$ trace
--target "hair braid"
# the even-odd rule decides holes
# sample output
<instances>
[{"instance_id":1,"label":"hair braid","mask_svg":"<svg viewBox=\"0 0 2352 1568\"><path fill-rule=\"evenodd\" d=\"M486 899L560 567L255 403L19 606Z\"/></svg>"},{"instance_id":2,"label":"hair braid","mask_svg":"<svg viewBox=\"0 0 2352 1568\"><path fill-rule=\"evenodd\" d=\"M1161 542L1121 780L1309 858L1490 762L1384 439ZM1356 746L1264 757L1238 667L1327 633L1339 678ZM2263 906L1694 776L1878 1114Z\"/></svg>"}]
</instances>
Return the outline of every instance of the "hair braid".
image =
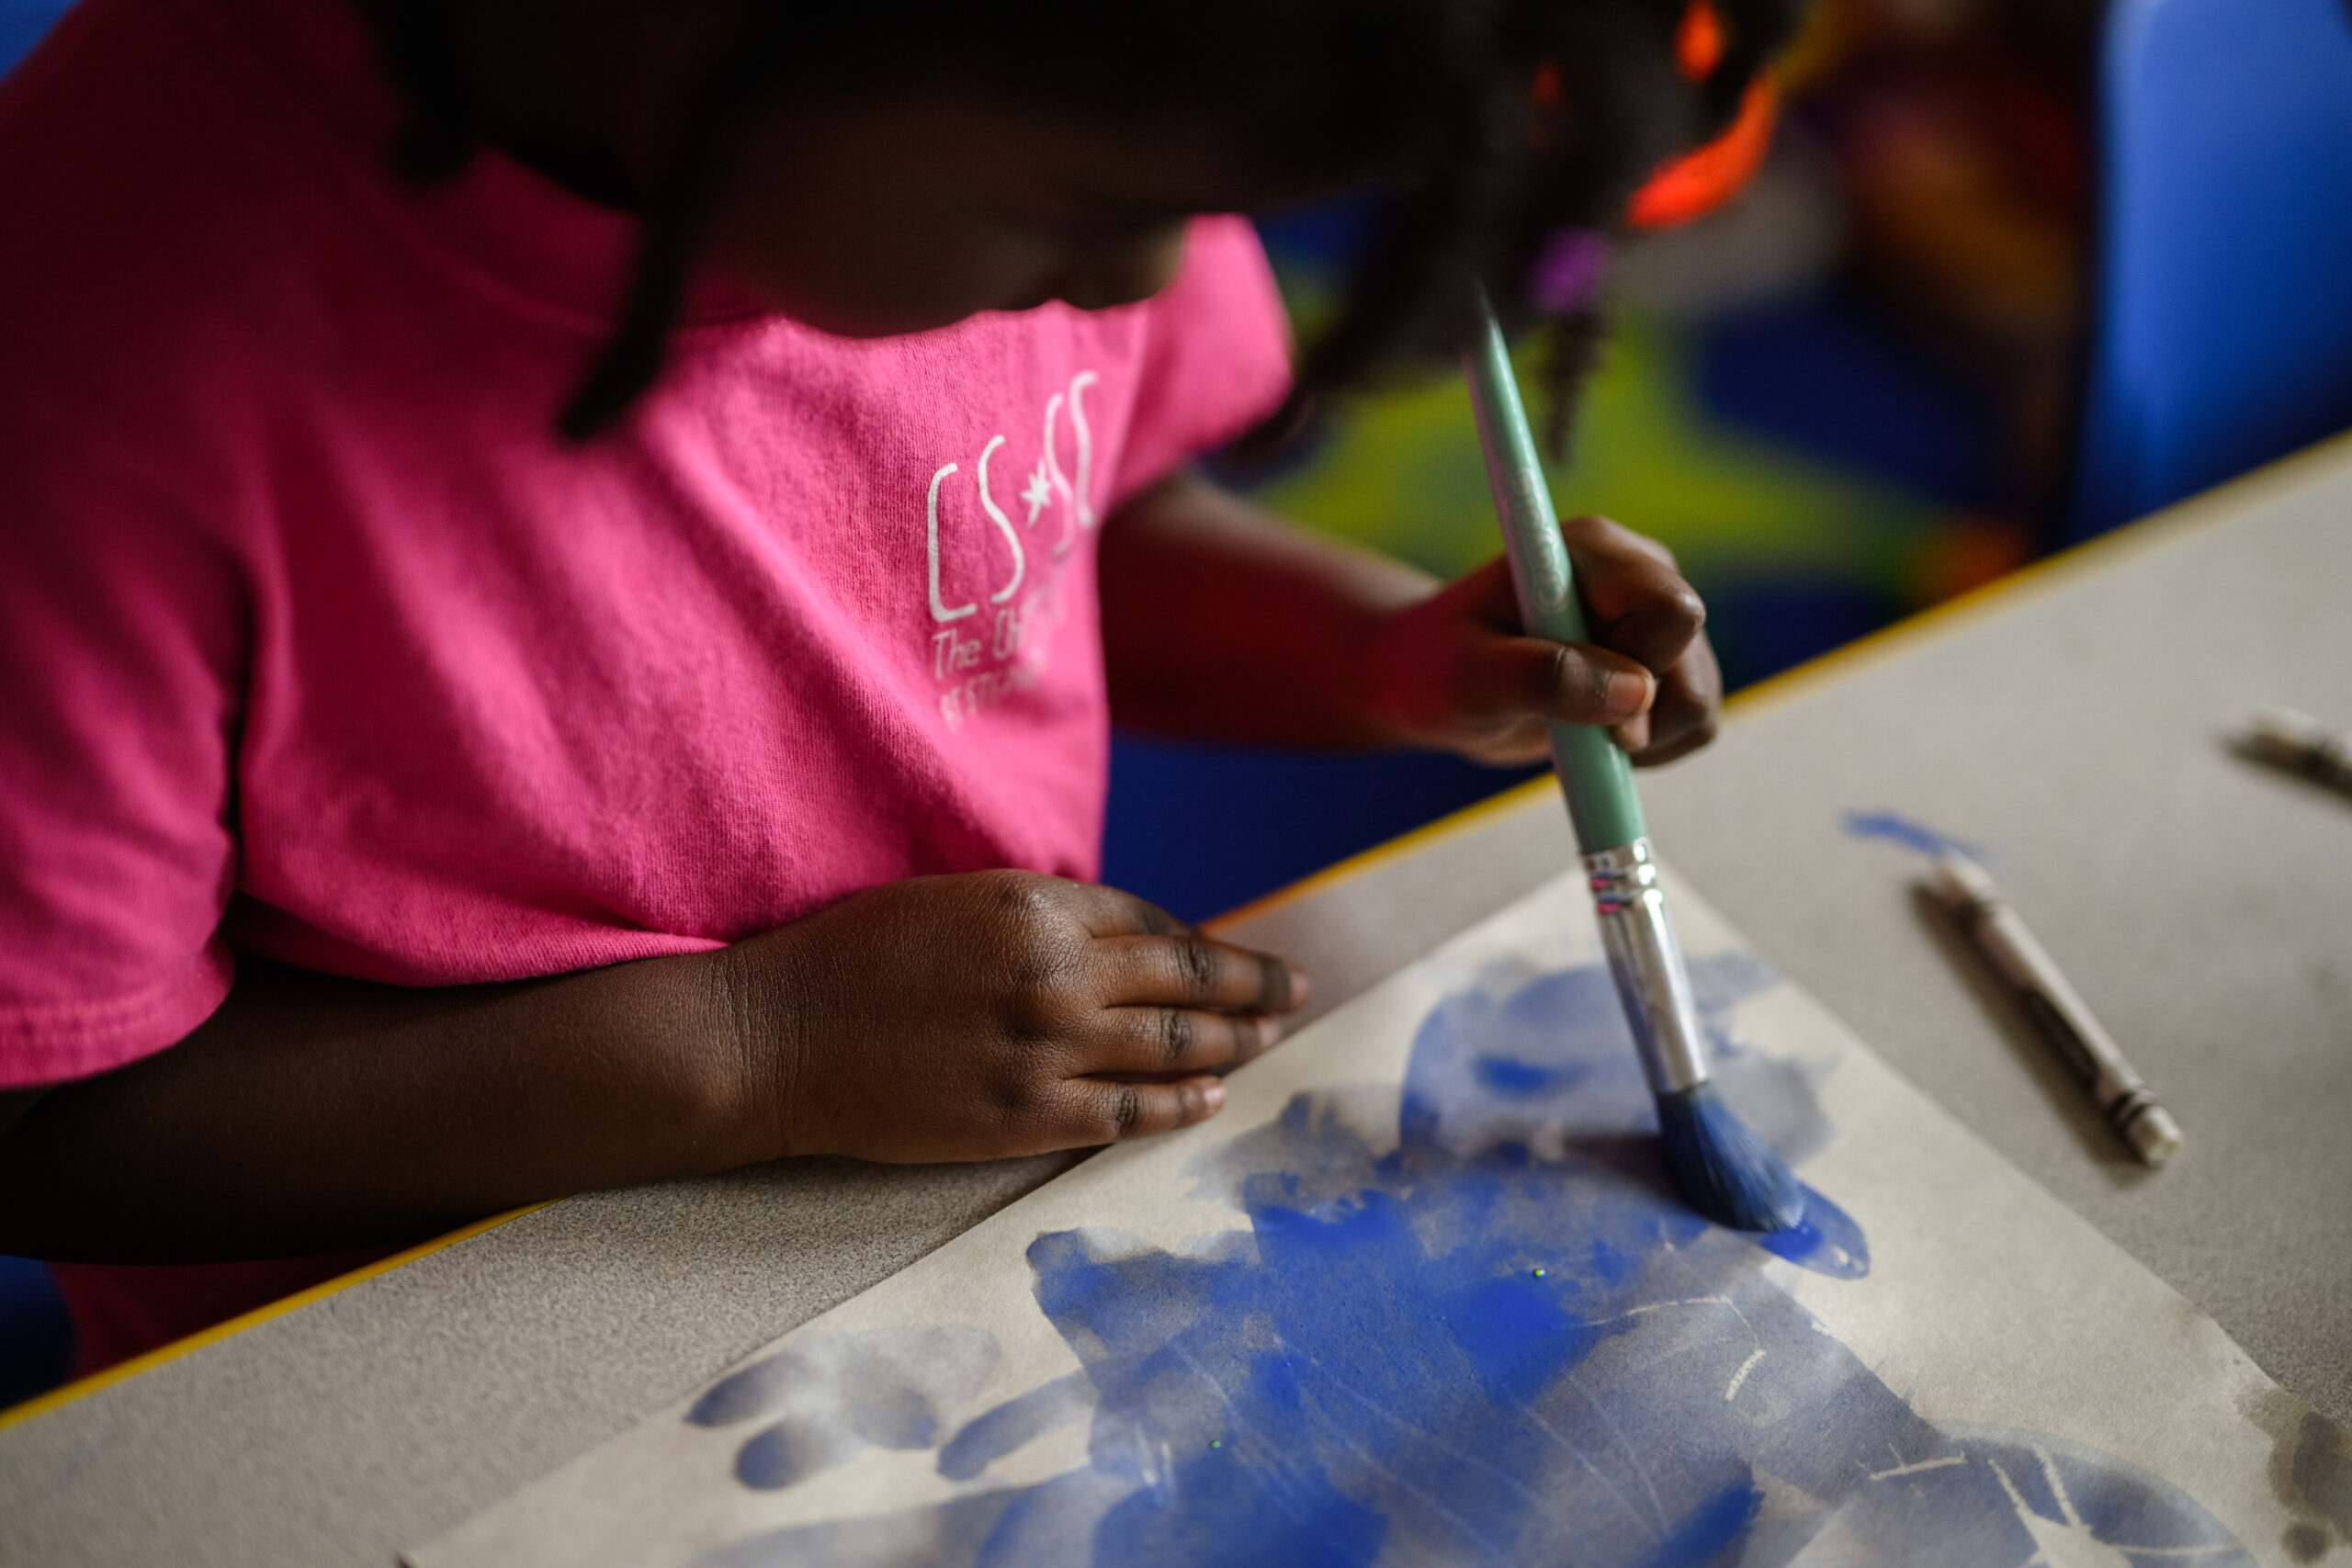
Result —
<instances>
[{"instance_id":1,"label":"hair braid","mask_svg":"<svg viewBox=\"0 0 2352 1568\"><path fill-rule=\"evenodd\" d=\"M477 148L479 138L472 98L449 43L450 0L367 0L367 9L375 25L385 69L405 96L410 114L395 139L391 155L397 171L424 184L447 179L462 172Z\"/></svg>"},{"instance_id":2,"label":"hair braid","mask_svg":"<svg viewBox=\"0 0 2352 1568\"><path fill-rule=\"evenodd\" d=\"M1293 393L1261 430L1288 434L1305 422L1319 391L1363 383L1408 344L1426 353L1452 340L1454 310L1435 300L1440 280L1485 276L1495 259L1487 252L1496 217L1510 194L1516 148L1526 141L1526 114L1521 94L1497 91L1489 62L1497 41L1493 18L1478 18L1485 26L1464 25L1453 40L1461 57L1444 62L1441 129L1428 175L1385 208L1350 279L1344 312L1305 352Z\"/></svg>"},{"instance_id":3,"label":"hair braid","mask_svg":"<svg viewBox=\"0 0 2352 1568\"><path fill-rule=\"evenodd\" d=\"M745 124L763 97L797 18L797 6L754 5L739 38L704 72L661 176L644 206L642 230L624 302L613 331L559 417L557 429L568 439L581 442L602 431L657 380L705 223L738 150Z\"/></svg>"}]
</instances>

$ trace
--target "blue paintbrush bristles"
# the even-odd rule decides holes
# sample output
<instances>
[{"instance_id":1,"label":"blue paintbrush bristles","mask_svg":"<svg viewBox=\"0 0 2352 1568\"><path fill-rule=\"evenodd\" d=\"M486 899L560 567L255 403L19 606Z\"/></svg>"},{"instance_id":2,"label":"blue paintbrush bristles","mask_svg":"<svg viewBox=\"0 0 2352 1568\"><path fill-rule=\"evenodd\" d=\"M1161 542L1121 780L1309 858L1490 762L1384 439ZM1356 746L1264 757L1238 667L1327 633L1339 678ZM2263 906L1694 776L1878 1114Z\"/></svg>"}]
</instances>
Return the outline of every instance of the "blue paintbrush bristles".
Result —
<instances>
[{"instance_id":1,"label":"blue paintbrush bristles","mask_svg":"<svg viewBox=\"0 0 2352 1568\"><path fill-rule=\"evenodd\" d=\"M1804 1191L1786 1164L1747 1127L1710 1082L1702 1081L1691 1089L1657 1094L1657 1103L1667 1160L1677 1185L1695 1210L1713 1221L1741 1231L1768 1232L1789 1229L1801 1223L1804 1210Z\"/></svg>"}]
</instances>

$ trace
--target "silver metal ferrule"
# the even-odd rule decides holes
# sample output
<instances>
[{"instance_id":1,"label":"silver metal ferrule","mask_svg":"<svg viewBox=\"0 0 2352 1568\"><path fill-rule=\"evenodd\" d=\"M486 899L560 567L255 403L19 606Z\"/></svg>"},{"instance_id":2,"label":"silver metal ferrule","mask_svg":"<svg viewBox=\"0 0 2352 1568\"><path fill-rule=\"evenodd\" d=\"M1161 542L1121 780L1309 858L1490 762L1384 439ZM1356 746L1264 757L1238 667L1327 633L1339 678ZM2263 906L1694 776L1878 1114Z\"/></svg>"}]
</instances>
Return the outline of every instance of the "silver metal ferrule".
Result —
<instances>
[{"instance_id":1,"label":"silver metal ferrule","mask_svg":"<svg viewBox=\"0 0 2352 1568\"><path fill-rule=\"evenodd\" d=\"M1654 1094L1688 1090L1709 1079L1708 1053L1682 953L1667 911L1657 867L1645 838L1623 847L1583 857L1603 942L1621 1000Z\"/></svg>"}]
</instances>

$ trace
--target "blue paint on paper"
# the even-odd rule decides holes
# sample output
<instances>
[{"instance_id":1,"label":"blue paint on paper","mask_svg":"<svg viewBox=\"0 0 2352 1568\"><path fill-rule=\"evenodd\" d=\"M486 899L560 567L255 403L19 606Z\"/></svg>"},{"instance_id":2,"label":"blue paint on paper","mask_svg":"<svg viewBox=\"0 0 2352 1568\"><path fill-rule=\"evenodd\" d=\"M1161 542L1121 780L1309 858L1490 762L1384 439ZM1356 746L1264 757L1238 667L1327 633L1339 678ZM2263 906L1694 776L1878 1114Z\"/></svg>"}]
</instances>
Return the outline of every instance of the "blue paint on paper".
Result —
<instances>
[{"instance_id":1,"label":"blue paint on paper","mask_svg":"<svg viewBox=\"0 0 2352 1568\"><path fill-rule=\"evenodd\" d=\"M738 1449L733 1473L741 1484L758 1490L782 1490L845 1461L868 1448L930 1450L944 1438L996 1370L1002 1355L994 1336L971 1325L921 1325L852 1333L791 1346L734 1372L709 1389L687 1411L686 1421L699 1427L723 1427L765 1418L770 1422Z\"/></svg>"},{"instance_id":2,"label":"blue paint on paper","mask_svg":"<svg viewBox=\"0 0 2352 1568\"><path fill-rule=\"evenodd\" d=\"M1488 1056L1480 1058L1474 1064L1477 1080L1484 1087L1498 1094L1522 1097L1542 1094L1571 1083L1574 1076L1564 1069L1545 1068L1510 1058Z\"/></svg>"},{"instance_id":3,"label":"blue paint on paper","mask_svg":"<svg viewBox=\"0 0 2352 1568\"><path fill-rule=\"evenodd\" d=\"M963 1427L939 1452L938 1473L951 1480L963 1481L978 1476L990 1463L1051 1430L1088 1416L1094 1406L1093 1388L1082 1373L1070 1373L989 1409Z\"/></svg>"},{"instance_id":4,"label":"blue paint on paper","mask_svg":"<svg viewBox=\"0 0 2352 1568\"><path fill-rule=\"evenodd\" d=\"M1028 1249L1036 1302L1080 1362L1080 1375L982 1411L944 1440L938 1469L974 1489L939 1506L751 1536L696 1560L696 1568L790 1563L1229 1565L1519 1562L1781 1568L1817 1543L1824 1557L1954 1568L2085 1558L2094 1542L2143 1568L2183 1556L2239 1568L2253 1562L2196 1503L2162 1481L2078 1446L2025 1434L1940 1427L1920 1416L1775 1281L1775 1258L1839 1279L1868 1273L1868 1241L1850 1216L1810 1188L1805 1225L1783 1237L1756 1238L1706 1224L1676 1200L1655 1147L1656 1122L1606 973L1592 967L1492 984L1447 998L1422 1023L1396 1111L1396 1144L1368 1136L1370 1091L1300 1094L1277 1121L1223 1144L1193 1173L1204 1187L1234 1197L1250 1226L1178 1254L1092 1228L1039 1235ZM1814 1087L1826 1069L1745 1049L1724 1056L1724 1092L1789 1156L1827 1141ZM1055 1426L1085 1416L1088 1462L1035 1485L990 1484L990 1468ZM1769 969L1744 957L1693 966L1713 1031L1729 1032L1737 1002L1774 983Z\"/></svg>"},{"instance_id":5,"label":"blue paint on paper","mask_svg":"<svg viewBox=\"0 0 2352 1568\"><path fill-rule=\"evenodd\" d=\"M1847 1279L1859 1279L1868 1274L1870 1258L1867 1241L1860 1226L1836 1204L1808 1185L1804 1190L1806 1204L1803 1220L1794 1227L1752 1238L1766 1250L1815 1272Z\"/></svg>"},{"instance_id":6,"label":"blue paint on paper","mask_svg":"<svg viewBox=\"0 0 2352 1568\"><path fill-rule=\"evenodd\" d=\"M1707 1563L1724 1560L1746 1541L1747 1534L1763 1503L1763 1494L1752 1483L1736 1483L1719 1494L1697 1505L1643 1562L1645 1568L1677 1568L1688 1564Z\"/></svg>"},{"instance_id":7,"label":"blue paint on paper","mask_svg":"<svg viewBox=\"0 0 2352 1568\"><path fill-rule=\"evenodd\" d=\"M1952 851L1976 861L1984 862L1988 852L1981 846L1949 837L1891 811L1866 812L1848 811L1842 817L1843 830L1853 837L1883 839L1932 857Z\"/></svg>"},{"instance_id":8,"label":"blue paint on paper","mask_svg":"<svg viewBox=\"0 0 2352 1568\"><path fill-rule=\"evenodd\" d=\"M705 1392L688 1410L685 1418L690 1424L706 1427L728 1426L762 1416L781 1405L789 1395L797 1378L808 1375L800 1359L786 1352L764 1359L729 1375Z\"/></svg>"},{"instance_id":9,"label":"blue paint on paper","mask_svg":"<svg viewBox=\"0 0 2352 1568\"><path fill-rule=\"evenodd\" d=\"M739 1449L733 1472L738 1481L747 1487L764 1490L782 1490L835 1463L827 1428L797 1423L776 1423L755 1435Z\"/></svg>"}]
</instances>

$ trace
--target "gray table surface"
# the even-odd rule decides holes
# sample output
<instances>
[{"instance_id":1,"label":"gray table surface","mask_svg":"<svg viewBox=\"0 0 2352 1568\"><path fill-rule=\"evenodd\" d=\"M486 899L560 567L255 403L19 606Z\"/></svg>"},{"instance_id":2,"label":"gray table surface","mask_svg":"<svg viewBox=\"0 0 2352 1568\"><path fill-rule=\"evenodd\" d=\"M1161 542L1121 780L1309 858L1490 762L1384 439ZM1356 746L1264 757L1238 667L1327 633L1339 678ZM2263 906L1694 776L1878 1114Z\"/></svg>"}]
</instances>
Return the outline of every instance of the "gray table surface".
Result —
<instances>
[{"instance_id":1,"label":"gray table surface","mask_svg":"<svg viewBox=\"0 0 2352 1568\"><path fill-rule=\"evenodd\" d=\"M1646 783L1654 835L1666 857L1773 960L1995 1146L2221 1323L2280 1384L2337 1418L2352 1418L2352 800L2232 756L2224 738L2250 705L2273 701L2352 722L2352 439L2302 456L1973 604L1830 661L1742 703L1716 748ZM985 1167L894 1168L816 1161L564 1201L0 1431L0 1562L367 1565L373 1568L599 1442L765 1341L885 1277L1073 1163L1064 1156ZM2003 1001L1974 978L1915 891L1915 857L1842 827L1846 811L1892 811L1988 849L2007 890L2187 1128L2187 1150L2158 1176L2132 1166ZM1568 864L1572 846L1548 786L1435 830L1240 923L1237 935L1297 954L1315 973L1325 1010Z\"/></svg>"}]
</instances>

